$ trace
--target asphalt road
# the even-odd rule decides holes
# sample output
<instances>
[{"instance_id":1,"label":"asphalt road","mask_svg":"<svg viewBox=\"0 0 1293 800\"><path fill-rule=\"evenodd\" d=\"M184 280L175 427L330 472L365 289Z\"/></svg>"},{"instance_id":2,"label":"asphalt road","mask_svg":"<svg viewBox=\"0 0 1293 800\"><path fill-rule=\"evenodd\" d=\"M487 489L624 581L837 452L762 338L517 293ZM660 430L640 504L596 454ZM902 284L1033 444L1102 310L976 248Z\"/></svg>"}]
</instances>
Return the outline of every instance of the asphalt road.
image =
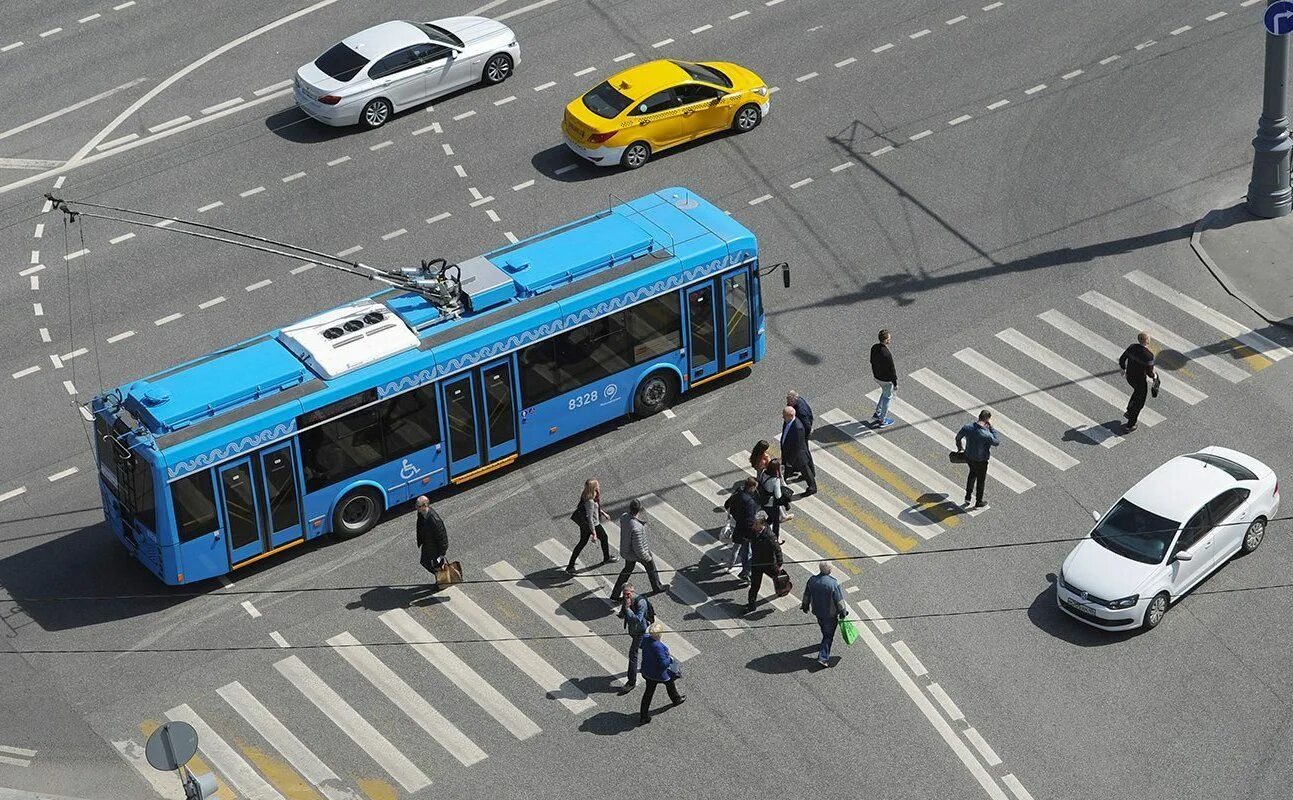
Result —
<instances>
[{"instance_id":1,"label":"asphalt road","mask_svg":"<svg viewBox=\"0 0 1293 800\"><path fill-rule=\"evenodd\" d=\"M1290 740L1289 523L1275 523L1258 554L1232 562L1183 601L1150 635L1108 635L1082 627L1055 610L1051 581L1069 543L1028 544L1085 534L1091 515L1168 457L1214 443L1245 450L1288 475L1289 364L1242 348L1142 274L1284 344L1291 343L1221 291L1188 246L1194 220L1243 194L1260 96L1260 6L1225 0L1176 4L975 3L709 0L645 3L504 0L489 7L517 30L524 60L508 83L462 91L371 132L325 129L295 111L283 81L335 39L381 20L468 13L473 3L224 4L195 14L192 4L143 0L57 10L31 2L6 3L0 57L7 114L0 126L0 404L0 583L7 644L0 703L0 787L92 798L175 796L174 779L138 765L138 745L167 715L198 720L225 798L551 797L631 791L725 798L820 790L886 798L1276 798L1288 795ZM79 402L113 386L370 291L364 282L281 259L96 219L69 225L45 207L43 192L247 230L383 265L466 258L654 189L681 184L721 205L758 234L766 259L793 264L794 288L767 292L769 355L750 375L685 399L669 418L617 423L436 502L471 578L520 572L529 583L473 583L451 597L428 599L402 586L421 582L407 508L356 542L322 542L189 595L162 590L104 531ZM809 670L813 629L800 614L764 607L731 637L710 619L731 615L743 592L698 549L721 521L697 476L730 486L741 451L775 431L780 400L791 385L839 425L822 425L822 494L785 527L805 553L842 558L870 549L886 558L841 560L850 603L874 622L830 671ZM583 166L559 142L563 103L617 69L658 55L743 62L778 88L758 130L678 149L632 174ZM575 581L553 570L552 550L573 543L567 512L580 482L597 474L616 512L632 497L653 494L653 547L680 575L657 605L685 662L687 703L635 729L636 697L616 697L614 651L626 644L593 569ZM1115 367L1071 320L1122 347L1135 329L1100 297L1122 303L1193 346L1160 357L1177 390L1150 404L1164 418L1127 437L1112 435L1122 409L1038 359L1019 333L1123 392ZM986 512L953 516L931 498L963 477L912 410L949 429L965 420L958 391L1008 418ZM871 414L866 349L881 326L894 330L902 419L877 443L842 421ZM529 640L522 654L489 644L481 616ZM409 647L409 632L445 641L444 648ZM560 638L583 625L605 638Z\"/></svg>"}]
</instances>

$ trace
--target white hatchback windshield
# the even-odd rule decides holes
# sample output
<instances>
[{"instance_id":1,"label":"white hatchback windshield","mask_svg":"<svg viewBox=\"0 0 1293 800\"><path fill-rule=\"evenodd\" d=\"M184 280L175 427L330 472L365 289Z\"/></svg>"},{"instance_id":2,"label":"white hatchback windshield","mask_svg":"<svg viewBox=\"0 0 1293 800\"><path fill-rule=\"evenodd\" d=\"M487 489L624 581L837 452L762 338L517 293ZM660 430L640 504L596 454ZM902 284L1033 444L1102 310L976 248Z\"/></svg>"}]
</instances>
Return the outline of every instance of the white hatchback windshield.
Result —
<instances>
[{"instance_id":1,"label":"white hatchback windshield","mask_svg":"<svg viewBox=\"0 0 1293 800\"><path fill-rule=\"evenodd\" d=\"M1179 527L1180 523L1142 509L1124 498L1120 500L1096 526L1091 537L1102 546L1120 555L1143 563L1154 564L1162 562Z\"/></svg>"}]
</instances>

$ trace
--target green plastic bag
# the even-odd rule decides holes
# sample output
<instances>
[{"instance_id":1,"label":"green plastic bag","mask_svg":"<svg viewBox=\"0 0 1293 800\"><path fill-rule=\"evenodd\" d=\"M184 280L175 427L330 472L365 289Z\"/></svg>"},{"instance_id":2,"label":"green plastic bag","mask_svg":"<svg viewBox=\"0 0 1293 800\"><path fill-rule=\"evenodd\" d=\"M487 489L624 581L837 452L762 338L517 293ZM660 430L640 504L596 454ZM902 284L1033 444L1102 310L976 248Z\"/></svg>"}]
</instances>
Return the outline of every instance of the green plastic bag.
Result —
<instances>
[{"instance_id":1,"label":"green plastic bag","mask_svg":"<svg viewBox=\"0 0 1293 800\"><path fill-rule=\"evenodd\" d=\"M844 641L847 645L851 645L855 643L860 636L855 625L850 619L844 619L839 622L839 627Z\"/></svg>"}]
</instances>

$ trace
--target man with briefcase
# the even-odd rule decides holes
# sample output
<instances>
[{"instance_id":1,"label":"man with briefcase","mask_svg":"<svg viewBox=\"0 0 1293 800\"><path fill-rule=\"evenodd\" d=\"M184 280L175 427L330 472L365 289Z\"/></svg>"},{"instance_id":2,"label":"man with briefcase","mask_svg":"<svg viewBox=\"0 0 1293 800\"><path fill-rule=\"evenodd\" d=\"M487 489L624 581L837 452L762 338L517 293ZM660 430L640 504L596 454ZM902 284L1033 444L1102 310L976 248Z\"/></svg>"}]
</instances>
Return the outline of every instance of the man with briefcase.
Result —
<instances>
[{"instance_id":1,"label":"man with briefcase","mask_svg":"<svg viewBox=\"0 0 1293 800\"><path fill-rule=\"evenodd\" d=\"M461 581L461 569L457 562L446 562L448 544L447 529L440 515L433 509L427 496L423 495L416 498L415 505L417 514L416 525L416 541L420 551L420 564L432 575L434 590L437 591L445 586Z\"/></svg>"}]
</instances>

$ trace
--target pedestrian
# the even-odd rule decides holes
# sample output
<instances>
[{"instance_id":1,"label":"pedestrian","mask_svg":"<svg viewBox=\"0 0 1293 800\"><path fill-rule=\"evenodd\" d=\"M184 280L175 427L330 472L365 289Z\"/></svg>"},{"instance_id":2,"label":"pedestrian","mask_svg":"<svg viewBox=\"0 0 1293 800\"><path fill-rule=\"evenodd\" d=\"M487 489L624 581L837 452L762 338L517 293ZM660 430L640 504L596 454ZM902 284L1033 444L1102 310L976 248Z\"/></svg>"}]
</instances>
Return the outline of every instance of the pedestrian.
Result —
<instances>
[{"instance_id":1,"label":"pedestrian","mask_svg":"<svg viewBox=\"0 0 1293 800\"><path fill-rule=\"evenodd\" d=\"M653 592L659 593L667 588L660 583L659 577L647 539L646 530L647 522L642 516L642 504L640 499L634 498L630 503L629 510L621 515L619 522L620 526L620 553L625 562L611 593L611 601L619 603L622 599L621 592L638 563L642 563L652 587Z\"/></svg>"},{"instance_id":2,"label":"pedestrian","mask_svg":"<svg viewBox=\"0 0 1293 800\"><path fill-rule=\"evenodd\" d=\"M970 507L972 492L976 497L975 508L984 508L988 505L984 500L984 488L990 455L990 449L1000 445L1000 438L990 422L992 414L988 409L980 410L977 421L965 424L956 435L957 453L964 453L969 470L964 506Z\"/></svg>"},{"instance_id":3,"label":"pedestrian","mask_svg":"<svg viewBox=\"0 0 1293 800\"><path fill-rule=\"evenodd\" d=\"M610 520L610 516L601 509L599 480L590 477L586 481L576 509L570 518L579 525L580 539L572 552L566 573L575 574L576 560L583 549L594 536L599 540L603 556L602 564L612 563L618 560L617 556L612 556L609 551L608 536L601 522Z\"/></svg>"},{"instance_id":4,"label":"pedestrian","mask_svg":"<svg viewBox=\"0 0 1293 800\"><path fill-rule=\"evenodd\" d=\"M811 611L818 620L822 635L818 661L823 667L829 667L832 644L839 622L847 616L848 611L840 584L832 575L832 564L828 561L824 560L819 563L819 573L808 580L805 586L801 609L805 613Z\"/></svg>"},{"instance_id":5,"label":"pedestrian","mask_svg":"<svg viewBox=\"0 0 1293 800\"><path fill-rule=\"evenodd\" d=\"M428 497L424 495L416 497L415 508L417 513L416 524L416 541L420 551L420 565L432 575L434 591L440 589L437 570L445 566L448 544L447 529L441 517L431 505Z\"/></svg>"},{"instance_id":6,"label":"pedestrian","mask_svg":"<svg viewBox=\"0 0 1293 800\"><path fill-rule=\"evenodd\" d=\"M789 513L791 491L782 478L782 465L778 459L771 459L758 477L758 492L762 508L771 523L774 535L779 537L779 523L793 518L793 514Z\"/></svg>"},{"instance_id":7,"label":"pedestrian","mask_svg":"<svg viewBox=\"0 0 1293 800\"><path fill-rule=\"evenodd\" d=\"M640 706L640 724L646 724L651 721L650 712L651 702L657 686L664 685L673 706L679 706L686 700L686 696L679 693L674 682L682 675L677 661L672 657L667 646L661 640L664 628L660 622L651 623L642 648L642 674L646 682Z\"/></svg>"},{"instance_id":8,"label":"pedestrian","mask_svg":"<svg viewBox=\"0 0 1293 800\"><path fill-rule=\"evenodd\" d=\"M637 594L635 587L630 583L623 588L623 606L619 614L624 620L624 626L631 638L628 656L627 681L619 694L627 694L635 688L639 671L640 653L644 638L650 624L655 621L655 613L648 599Z\"/></svg>"},{"instance_id":9,"label":"pedestrian","mask_svg":"<svg viewBox=\"0 0 1293 800\"><path fill-rule=\"evenodd\" d=\"M757 473L761 471L765 468L771 457L768 452L771 444L766 440L759 440L751 451L749 462L752 469Z\"/></svg>"},{"instance_id":10,"label":"pedestrian","mask_svg":"<svg viewBox=\"0 0 1293 800\"><path fill-rule=\"evenodd\" d=\"M781 454L783 463L801 475L807 486L804 496L810 496L817 492L814 467L811 457L810 450L803 424L796 416L795 409L789 405L783 408L783 428L781 436Z\"/></svg>"},{"instance_id":11,"label":"pedestrian","mask_svg":"<svg viewBox=\"0 0 1293 800\"><path fill-rule=\"evenodd\" d=\"M754 534L751 543L751 566L752 570L747 599L747 614L755 611L759 588L765 575L772 580L775 588L783 562L780 541L767 524L767 515L761 510L755 516Z\"/></svg>"},{"instance_id":12,"label":"pedestrian","mask_svg":"<svg viewBox=\"0 0 1293 800\"><path fill-rule=\"evenodd\" d=\"M759 511L758 488L758 480L754 477L747 477L739 489L725 503L725 508L733 518L734 524L732 539L734 546L730 567L735 565L738 560L741 564L741 570L737 578L743 583L748 582L750 574L750 549L754 531L755 517Z\"/></svg>"},{"instance_id":13,"label":"pedestrian","mask_svg":"<svg viewBox=\"0 0 1293 800\"><path fill-rule=\"evenodd\" d=\"M890 404L897 387L897 375L892 355L889 349L892 333L887 329L882 329L878 335L879 341L871 347L870 358L873 376L881 385L881 392L872 419L872 424L881 427L891 426L894 421L888 414Z\"/></svg>"},{"instance_id":14,"label":"pedestrian","mask_svg":"<svg viewBox=\"0 0 1293 800\"><path fill-rule=\"evenodd\" d=\"M1119 358L1119 366L1132 390L1125 414L1127 420L1125 431L1130 432L1138 429L1138 417L1145 404L1150 380L1157 384L1159 379L1156 375L1154 353L1147 347L1152 338L1146 331L1140 331L1137 336L1137 342L1129 346Z\"/></svg>"},{"instance_id":15,"label":"pedestrian","mask_svg":"<svg viewBox=\"0 0 1293 800\"><path fill-rule=\"evenodd\" d=\"M806 400L801 397L796 390L791 389L787 394L786 405L795 409L796 417L804 426L805 440L810 440L814 421L814 417L811 407ZM785 469L783 478L789 479L797 476L798 470L789 469L786 465L782 465ZM812 459L811 447L808 454L809 465L816 471Z\"/></svg>"}]
</instances>

